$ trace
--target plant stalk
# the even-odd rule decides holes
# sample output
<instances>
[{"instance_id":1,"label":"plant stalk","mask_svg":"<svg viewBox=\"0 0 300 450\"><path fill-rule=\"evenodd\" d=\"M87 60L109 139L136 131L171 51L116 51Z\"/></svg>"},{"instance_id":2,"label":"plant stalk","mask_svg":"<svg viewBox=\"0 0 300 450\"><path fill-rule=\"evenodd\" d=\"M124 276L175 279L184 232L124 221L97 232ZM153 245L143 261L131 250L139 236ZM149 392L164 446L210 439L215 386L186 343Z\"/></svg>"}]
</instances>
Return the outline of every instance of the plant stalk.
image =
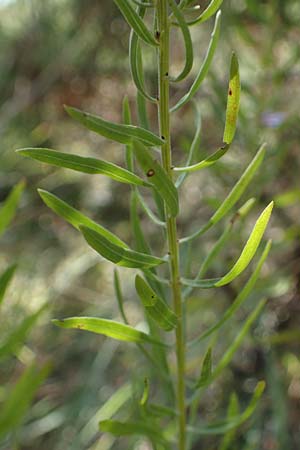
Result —
<instances>
[{"instance_id":1,"label":"plant stalk","mask_svg":"<svg viewBox=\"0 0 300 450\"><path fill-rule=\"evenodd\" d=\"M178 416L178 450L186 450L186 416L185 393L185 342L183 326L183 317L179 263L179 251L177 231L176 218L172 217L166 209L167 234L170 262L171 285L174 310L178 318L178 325L176 329L176 347L177 369L177 379L176 388ZM158 18L159 46L159 119L160 133L164 140L162 147L162 164L170 179L173 179L172 168L171 137L170 132L169 95L169 29L170 27L168 15L168 0L157 0L157 14Z\"/></svg>"}]
</instances>

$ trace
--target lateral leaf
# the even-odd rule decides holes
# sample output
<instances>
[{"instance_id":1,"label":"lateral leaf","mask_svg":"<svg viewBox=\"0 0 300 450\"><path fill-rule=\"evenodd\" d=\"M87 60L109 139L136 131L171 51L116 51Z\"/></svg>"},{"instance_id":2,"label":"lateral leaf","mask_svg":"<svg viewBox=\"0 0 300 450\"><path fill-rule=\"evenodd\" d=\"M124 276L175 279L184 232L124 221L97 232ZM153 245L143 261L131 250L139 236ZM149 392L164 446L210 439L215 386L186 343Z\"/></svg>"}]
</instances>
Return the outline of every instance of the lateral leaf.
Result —
<instances>
[{"instance_id":1,"label":"lateral leaf","mask_svg":"<svg viewBox=\"0 0 300 450\"><path fill-rule=\"evenodd\" d=\"M183 15L181 11L176 4L175 0L169 0L169 4L181 30L183 37L185 48L185 63L184 67L181 72L178 76L174 78L170 78L171 81L176 82L181 81L187 77L191 70L193 65L193 46L190 33L189 28Z\"/></svg>"},{"instance_id":2,"label":"lateral leaf","mask_svg":"<svg viewBox=\"0 0 300 450\"><path fill-rule=\"evenodd\" d=\"M156 266L167 261L160 258L128 249L115 244L94 230L85 226L78 226L88 244L97 252L106 259L120 266L131 268L137 268L144 269Z\"/></svg>"},{"instance_id":3,"label":"lateral leaf","mask_svg":"<svg viewBox=\"0 0 300 450\"><path fill-rule=\"evenodd\" d=\"M193 25L207 21L210 17L214 15L220 7L223 1L224 0L211 0L211 1L205 10L196 18L192 20L187 22L189 26Z\"/></svg>"},{"instance_id":4,"label":"lateral leaf","mask_svg":"<svg viewBox=\"0 0 300 450\"><path fill-rule=\"evenodd\" d=\"M95 175L96 174L106 175L110 178L123 183L134 185L139 185L148 186L150 185L133 173L114 164L103 160L66 153L61 152L45 148L26 148L18 150L18 153L32 158L41 162L56 166L70 169L81 172Z\"/></svg>"},{"instance_id":5,"label":"lateral leaf","mask_svg":"<svg viewBox=\"0 0 300 450\"><path fill-rule=\"evenodd\" d=\"M153 440L157 442L164 443L167 441L163 436L158 430L158 428L150 425L143 422L122 422L114 420L107 420L99 422L99 427L101 431L105 432L109 432L115 436L124 436L137 435L146 436Z\"/></svg>"},{"instance_id":6,"label":"lateral leaf","mask_svg":"<svg viewBox=\"0 0 300 450\"><path fill-rule=\"evenodd\" d=\"M197 163L190 166L180 167L174 167L173 171L178 172L192 172L200 170L210 166L216 163L220 158L226 154L229 149L230 145L226 144L223 146L215 152L209 157Z\"/></svg>"},{"instance_id":7,"label":"lateral leaf","mask_svg":"<svg viewBox=\"0 0 300 450\"><path fill-rule=\"evenodd\" d=\"M124 248L129 247L124 242L111 232L89 218L82 213L71 206L53 194L47 191L38 188L38 192L45 204L58 215L64 219L68 222L74 227L79 230L80 225L83 225L91 229L100 234L114 244Z\"/></svg>"},{"instance_id":8,"label":"lateral leaf","mask_svg":"<svg viewBox=\"0 0 300 450\"><path fill-rule=\"evenodd\" d=\"M201 388L207 385L212 373L212 352L211 348L208 348L203 361L201 373L199 379L195 385L195 389Z\"/></svg>"},{"instance_id":9,"label":"lateral leaf","mask_svg":"<svg viewBox=\"0 0 300 450\"><path fill-rule=\"evenodd\" d=\"M10 193L2 206L0 210L0 237L4 233L7 228L12 220L14 216L20 200L20 198L25 186L25 182L21 181L14 187Z\"/></svg>"},{"instance_id":10,"label":"lateral leaf","mask_svg":"<svg viewBox=\"0 0 300 450\"><path fill-rule=\"evenodd\" d=\"M15 264L10 266L1 274L0 279L0 306L4 298L5 293L12 278L16 269L16 265Z\"/></svg>"},{"instance_id":11,"label":"lateral leaf","mask_svg":"<svg viewBox=\"0 0 300 450\"><path fill-rule=\"evenodd\" d=\"M128 325L111 320L93 317L71 317L64 319L57 319L51 320L54 324L62 328L69 329L76 329L88 331L98 334L101 334L114 339L128 342L141 343L150 343L160 345L164 345L153 339L151 336Z\"/></svg>"},{"instance_id":12,"label":"lateral leaf","mask_svg":"<svg viewBox=\"0 0 300 450\"><path fill-rule=\"evenodd\" d=\"M114 1L120 10L125 19L129 25L142 40L146 43L153 46L158 46L159 44L154 37L151 32L150 32L141 18L130 4L129 0L114 0Z\"/></svg>"},{"instance_id":13,"label":"lateral leaf","mask_svg":"<svg viewBox=\"0 0 300 450\"><path fill-rule=\"evenodd\" d=\"M230 271L216 283L216 287L224 286L229 283L236 278L239 274L243 272L250 262L254 256L260 243L270 218L274 203L275 202L271 202L264 210L258 218L252 231L240 256Z\"/></svg>"},{"instance_id":14,"label":"lateral leaf","mask_svg":"<svg viewBox=\"0 0 300 450\"><path fill-rule=\"evenodd\" d=\"M170 180L162 166L152 158L151 154L146 147L139 142L135 140L133 144L133 149L136 157L142 169L147 177L149 182L151 182L160 196L165 202L171 215L175 217L178 213L178 193L176 188L171 180Z\"/></svg>"},{"instance_id":15,"label":"lateral leaf","mask_svg":"<svg viewBox=\"0 0 300 450\"><path fill-rule=\"evenodd\" d=\"M90 114L69 106L65 106L65 109L70 116L92 131L114 141L124 144L130 144L133 138L140 141L147 146L160 146L164 141L150 131L137 126L125 124L118 124L107 121L98 116Z\"/></svg>"},{"instance_id":16,"label":"lateral leaf","mask_svg":"<svg viewBox=\"0 0 300 450\"><path fill-rule=\"evenodd\" d=\"M266 245L264 249L256 267L254 271L245 285L239 293L236 298L231 305L226 311L219 321L198 337L191 341L188 345L191 346L203 340L208 337L213 333L221 328L233 315L241 306L246 300L252 291L259 276L262 267L269 253L271 246L271 241L269 240Z\"/></svg>"},{"instance_id":17,"label":"lateral leaf","mask_svg":"<svg viewBox=\"0 0 300 450\"><path fill-rule=\"evenodd\" d=\"M265 143L263 144L258 151L254 158L244 172L223 202L216 211L206 224L197 231L189 236L184 238L179 242L187 242L199 236L200 236L214 225L218 223L232 208L235 205L242 195L257 171L261 164L265 155L266 149Z\"/></svg>"},{"instance_id":18,"label":"lateral leaf","mask_svg":"<svg viewBox=\"0 0 300 450\"><path fill-rule=\"evenodd\" d=\"M0 438L2 438L18 426L26 413L31 403L38 388L47 376L49 372L49 366L45 366L39 370L34 363L33 365L27 367L12 389L10 394L1 406L0 417Z\"/></svg>"},{"instance_id":19,"label":"lateral leaf","mask_svg":"<svg viewBox=\"0 0 300 450\"><path fill-rule=\"evenodd\" d=\"M147 312L150 316L158 325L158 326L166 331L170 331L174 329L177 325L177 318L173 311L169 307L154 291L144 280L143 278L137 275L135 279L135 284L136 290Z\"/></svg>"},{"instance_id":20,"label":"lateral leaf","mask_svg":"<svg viewBox=\"0 0 300 450\"><path fill-rule=\"evenodd\" d=\"M232 55L230 69L230 78L228 92L227 101L226 116L225 127L224 131L223 140L226 144L230 144L233 140L235 134L237 123L238 114L240 101L240 95L241 87L240 82L239 67L238 60L234 52Z\"/></svg>"},{"instance_id":21,"label":"lateral leaf","mask_svg":"<svg viewBox=\"0 0 300 450\"><path fill-rule=\"evenodd\" d=\"M189 426L187 429L189 433L200 435L212 435L223 434L233 429L238 427L251 417L254 412L263 393L265 388L265 381L260 381L256 386L255 390L253 394L250 402L247 408L243 412L242 414L238 415L227 420L220 421L203 427L193 427Z\"/></svg>"},{"instance_id":22,"label":"lateral leaf","mask_svg":"<svg viewBox=\"0 0 300 450\"><path fill-rule=\"evenodd\" d=\"M221 16L221 11L219 11L216 16L214 27L211 36L210 42L203 62L196 77L196 78L188 92L171 108L170 112L174 112L191 100L197 92L206 76L211 65L212 60L216 49L220 34Z\"/></svg>"}]
</instances>

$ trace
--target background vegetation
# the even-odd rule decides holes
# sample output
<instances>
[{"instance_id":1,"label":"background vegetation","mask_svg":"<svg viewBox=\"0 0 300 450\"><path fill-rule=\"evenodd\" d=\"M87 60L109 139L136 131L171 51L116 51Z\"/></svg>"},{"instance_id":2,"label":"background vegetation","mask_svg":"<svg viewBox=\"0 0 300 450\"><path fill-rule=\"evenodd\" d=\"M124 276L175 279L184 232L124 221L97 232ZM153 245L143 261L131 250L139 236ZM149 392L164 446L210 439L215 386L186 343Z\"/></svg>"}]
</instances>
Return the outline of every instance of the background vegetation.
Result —
<instances>
[{"instance_id":1,"label":"background vegetation","mask_svg":"<svg viewBox=\"0 0 300 450\"><path fill-rule=\"evenodd\" d=\"M96 315L118 319L119 315L113 289L111 264L101 261L73 229L45 208L36 191L37 186L51 191L96 219L129 243L131 238L127 205L130 189L101 177L90 177L37 164L15 154L14 148L30 146L44 146L122 162L124 154L116 145L88 132L69 119L63 110L64 102L120 122L123 93L127 93L133 107L135 90L130 80L127 52L129 29L111 0L17 0L0 4L0 201L4 201L13 187L22 179L26 179L26 187L16 216L11 227L1 236L0 271L16 261L18 266L1 308L0 322L1 328L0 343L5 342L11 331L46 304L33 328L0 361L0 402L5 402L10 390L34 359L41 368L50 361L50 373L37 392L33 406L27 412L21 425L14 430L12 439L2 438L0 449L102 450L130 448L147 450L147 442L141 440L120 442L111 435L97 435L97 422L110 412L99 407L115 392L119 392L120 404L130 403L132 393L126 384L122 392L117 389L132 377L137 380L145 375L144 360L137 358L136 349L87 333L68 332L56 329L50 323L50 318L75 315ZM225 0L223 6L222 35L209 75L197 97L202 115L202 138L199 150L202 155L219 146L225 111L227 79L231 50L235 50L239 57L242 83L241 109L237 136L230 152L211 170L190 176L183 190L180 234L198 228L200 218L207 218L253 156L259 144L265 140L268 144L267 158L243 200L254 196L258 199L251 213L254 219L265 204L274 198L276 206L268 235L275 242L255 291L244 307L223 331L228 342L234 338L244 318L258 299L267 295L267 307L220 382L212 387L203 399L199 414L208 421L219 417L220 411L225 415L230 393L235 390L246 403L258 379L267 379L267 391L254 418L237 432L230 447L219 438L203 439L194 449L297 450L300 444L300 366L299 351L300 331L299 280L300 271L299 104L300 55L299 6L297 0ZM217 318L231 301L246 277L219 291L217 297L209 291L199 299L196 291L187 306L195 313L191 328L197 334ZM173 123L175 160L179 160L193 136L195 126L190 109L186 107L183 114L175 114ZM134 291L134 279L124 270L120 272L128 314L137 325L142 317ZM196 63L201 64L213 25L210 21L192 31L197 50ZM232 260L248 232L242 221L237 221L230 245L224 248L221 260ZM220 234L223 224L208 235L205 245L196 249L194 264L201 260ZM150 234L153 247L162 245L145 217L141 216ZM181 42L175 35L176 57L180 63ZM201 357L195 352L193 364L201 366ZM149 84L155 82L149 61ZM224 352L221 336L218 354ZM213 269L217 272L219 264L216 260ZM174 91L174 100L181 94ZM204 7L208 2L197 2Z\"/></svg>"}]
</instances>

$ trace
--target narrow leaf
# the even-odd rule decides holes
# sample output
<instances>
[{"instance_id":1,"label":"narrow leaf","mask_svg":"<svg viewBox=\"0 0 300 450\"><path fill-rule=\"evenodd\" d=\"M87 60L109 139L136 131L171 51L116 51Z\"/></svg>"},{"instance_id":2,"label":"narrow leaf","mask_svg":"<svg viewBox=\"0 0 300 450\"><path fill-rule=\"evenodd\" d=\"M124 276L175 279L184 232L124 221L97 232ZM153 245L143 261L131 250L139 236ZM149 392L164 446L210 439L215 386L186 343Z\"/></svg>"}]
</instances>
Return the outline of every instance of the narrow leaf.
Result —
<instances>
[{"instance_id":1,"label":"narrow leaf","mask_svg":"<svg viewBox=\"0 0 300 450\"><path fill-rule=\"evenodd\" d=\"M255 269L251 276L243 288L239 293L236 298L230 306L226 311L223 316L216 324L211 327L201 335L193 340L187 345L191 346L194 345L208 337L213 333L220 329L233 315L242 305L246 300L249 296L253 289L259 276L262 267L269 253L271 246L271 241L268 241L266 245Z\"/></svg>"},{"instance_id":2,"label":"narrow leaf","mask_svg":"<svg viewBox=\"0 0 300 450\"><path fill-rule=\"evenodd\" d=\"M233 417L229 420L224 420L216 423L201 427L187 427L187 431L193 434L202 435L214 435L223 434L233 429L238 427L251 417L254 412L263 393L265 388L265 381L260 381L257 385L254 392L250 402L248 406L241 415Z\"/></svg>"},{"instance_id":3,"label":"narrow leaf","mask_svg":"<svg viewBox=\"0 0 300 450\"><path fill-rule=\"evenodd\" d=\"M141 205L144 211L151 220L157 225L165 228L166 227L166 223L158 218L154 212L153 212L144 199L141 193L136 189L136 194Z\"/></svg>"},{"instance_id":4,"label":"narrow leaf","mask_svg":"<svg viewBox=\"0 0 300 450\"><path fill-rule=\"evenodd\" d=\"M170 331L174 329L177 325L177 318L173 311L169 307L153 290L138 274L135 280L135 284L136 290L147 312L150 316L160 327L166 331Z\"/></svg>"},{"instance_id":5,"label":"narrow leaf","mask_svg":"<svg viewBox=\"0 0 300 450\"><path fill-rule=\"evenodd\" d=\"M81 172L95 175L98 174L105 175L117 181L128 184L137 185L149 186L149 184L142 180L142 179L131 172L112 163L93 158L80 156L61 152L50 149L42 148L25 148L17 151L22 155L27 156L39 161L56 166L70 169Z\"/></svg>"},{"instance_id":6,"label":"narrow leaf","mask_svg":"<svg viewBox=\"0 0 300 450\"><path fill-rule=\"evenodd\" d=\"M140 16L136 12L128 0L114 0L114 1L120 10L128 24L143 41L148 44L154 46L158 46L158 43L152 34L148 29Z\"/></svg>"},{"instance_id":7,"label":"narrow leaf","mask_svg":"<svg viewBox=\"0 0 300 450\"><path fill-rule=\"evenodd\" d=\"M35 364L34 364L27 368L11 390L10 394L1 406L0 417L0 439L19 426L31 403L38 388L47 376L49 372L49 367L45 365L42 369L38 369Z\"/></svg>"},{"instance_id":8,"label":"narrow leaf","mask_svg":"<svg viewBox=\"0 0 300 450\"><path fill-rule=\"evenodd\" d=\"M211 1L205 10L196 18L192 20L187 22L190 26L195 24L202 23L206 21L215 14L220 7L223 1L224 0L211 0Z\"/></svg>"},{"instance_id":9,"label":"narrow leaf","mask_svg":"<svg viewBox=\"0 0 300 450\"><path fill-rule=\"evenodd\" d=\"M118 272L115 268L114 273L114 288L120 312L125 324L127 324L129 323L125 313L124 306L124 300L122 292L119 278Z\"/></svg>"},{"instance_id":10,"label":"narrow leaf","mask_svg":"<svg viewBox=\"0 0 300 450\"><path fill-rule=\"evenodd\" d=\"M237 396L234 392L230 398L227 414L227 417L229 421L234 417L237 417L239 412L239 404ZM222 441L220 448L220 450L230 450L232 444L235 438L235 429L234 429L227 431Z\"/></svg>"},{"instance_id":11,"label":"narrow leaf","mask_svg":"<svg viewBox=\"0 0 300 450\"><path fill-rule=\"evenodd\" d=\"M16 269L16 265L11 265L1 274L0 279L0 306L2 302L5 294L5 293L12 278Z\"/></svg>"},{"instance_id":12,"label":"narrow leaf","mask_svg":"<svg viewBox=\"0 0 300 450\"><path fill-rule=\"evenodd\" d=\"M274 203L272 201L265 209L261 214L257 221L240 256L237 261L232 268L220 281L216 283L216 287L222 286L229 283L236 278L239 274L243 272L250 262L255 254L258 247L260 243L270 218Z\"/></svg>"},{"instance_id":13,"label":"narrow leaf","mask_svg":"<svg viewBox=\"0 0 300 450\"><path fill-rule=\"evenodd\" d=\"M189 29L185 19L181 11L176 4L175 0L169 0L169 4L181 30L183 36L185 48L185 63L184 67L181 72L178 76L174 78L170 78L171 81L177 82L181 81L187 77L191 70L193 65L193 46Z\"/></svg>"},{"instance_id":14,"label":"narrow leaf","mask_svg":"<svg viewBox=\"0 0 300 450\"><path fill-rule=\"evenodd\" d=\"M216 16L214 27L212 32L210 41L208 49L203 62L196 77L196 78L188 92L179 100L177 104L172 107L170 111L173 112L177 110L191 100L197 92L206 76L211 65L215 51L216 49L220 34L221 16L221 12L219 11Z\"/></svg>"},{"instance_id":15,"label":"narrow leaf","mask_svg":"<svg viewBox=\"0 0 300 450\"><path fill-rule=\"evenodd\" d=\"M80 225L83 225L95 231L116 245L126 248L129 247L124 242L115 235L83 214L79 211L74 208L67 203L63 201L53 194L41 189L38 189L39 194L47 206L77 229L79 230Z\"/></svg>"},{"instance_id":16,"label":"narrow leaf","mask_svg":"<svg viewBox=\"0 0 300 450\"><path fill-rule=\"evenodd\" d=\"M164 141L148 130L136 126L123 124L118 124L107 121L98 116L87 113L71 107L65 106L67 113L73 118L90 130L95 132L107 138L120 143L125 144L131 143L132 139L137 139L147 146L161 146Z\"/></svg>"},{"instance_id":17,"label":"narrow leaf","mask_svg":"<svg viewBox=\"0 0 300 450\"><path fill-rule=\"evenodd\" d=\"M167 174L160 164L153 159L149 151L140 143L138 141L134 141L133 147L135 155L140 165L148 179L153 185L156 189L158 193L165 202L169 210L171 215L175 217L178 213L178 194L176 189L173 183L169 178Z\"/></svg>"},{"instance_id":18,"label":"narrow leaf","mask_svg":"<svg viewBox=\"0 0 300 450\"><path fill-rule=\"evenodd\" d=\"M238 114L240 101L240 93L241 87L240 83L239 66L237 58L234 52L232 55L230 69L230 78L228 91L227 102L226 116L225 127L224 131L223 140L226 144L230 144L233 140L235 134L237 123Z\"/></svg>"},{"instance_id":19,"label":"narrow leaf","mask_svg":"<svg viewBox=\"0 0 300 450\"><path fill-rule=\"evenodd\" d=\"M156 266L165 262L163 259L153 256L138 252L116 245L99 233L85 226L80 226L79 228L88 244L102 256L112 262L123 267L144 269Z\"/></svg>"},{"instance_id":20,"label":"narrow leaf","mask_svg":"<svg viewBox=\"0 0 300 450\"><path fill-rule=\"evenodd\" d=\"M161 443L165 443L165 439L162 434L158 431L157 427L152 426L147 424L143 422L122 422L114 420L106 420L99 423L100 430L104 432L108 432L116 436L124 436L137 435L146 436L155 441Z\"/></svg>"},{"instance_id":21,"label":"narrow leaf","mask_svg":"<svg viewBox=\"0 0 300 450\"><path fill-rule=\"evenodd\" d=\"M211 377L211 381L215 380L220 374L230 363L235 353L238 349L242 343L250 328L255 321L257 319L266 303L266 299L262 299L252 313L248 317L243 326L239 332L235 337L232 343L227 350L216 367Z\"/></svg>"},{"instance_id":22,"label":"narrow leaf","mask_svg":"<svg viewBox=\"0 0 300 450\"><path fill-rule=\"evenodd\" d=\"M54 324L62 328L71 329L76 329L88 331L98 334L101 334L114 339L128 342L143 343L150 343L159 345L163 345L155 340L147 334L132 327L126 324L123 324L112 320L92 317L71 317L64 319L57 319L51 320Z\"/></svg>"},{"instance_id":23,"label":"narrow leaf","mask_svg":"<svg viewBox=\"0 0 300 450\"><path fill-rule=\"evenodd\" d=\"M211 376L212 372L212 352L211 348L209 348L204 358L201 372L200 377L195 386L195 390L196 389L206 386Z\"/></svg>"},{"instance_id":24,"label":"narrow leaf","mask_svg":"<svg viewBox=\"0 0 300 450\"><path fill-rule=\"evenodd\" d=\"M20 198L25 186L25 182L21 181L14 187L5 201L0 210L0 236L2 235L9 225L12 220L14 216L20 200Z\"/></svg>"},{"instance_id":25,"label":"narrow leaf","mask_svg":"<svg viewBox=\"0 0 300 450\"><path fill-rule=\"evenodd\" d=\"M0 360L9 356L17 352L19 348L23 345L29 333L42 313L48 305L44 305L33 314L29 316L22 320L20 324L13 327L8 335L5 339L1 341L0 348Z\"/></svg>"},{"instance_id":26,"label":"narrow leaf","mask_svg":"<svg viewBox=\"0 0 300 450\"><path fill-rule=\"evenodd\" d=\"M140 401L140 405L144 407L145 407L148 401L149 397L149 393L150 387L148 378L145 378L144 381L144 388L142 397Z\"/></svg>"},{"instance_id":27,"label":"narrow leaf","mask_svg":"<svg viewBox=\"0 0 300 450\"><path fill-rule=\"evenodd\" d=\"M240 178L231 191L217 210L205 225L198 230L198 231L187 237L180 240L180 242L187 242L201 235L209 229L216 224L228 213L241 197L247 187L257 171L261 164L265 155L266 150L264 143L260 148L256 155Z\"/></svg>"},{"instance_id":28,"label":"narrow leaf","mask_svg":"<svg viewBox=\"0 0 300 450\"><path fill-rule=\"evenodd\" d=\"M200 170L210 166L216 163L220 158L226 154L230 146L227 143L215 152L209 157L197 163L190 166L182 167L174 167L173 171L178 172L192 172Z\"/></svg>"}]
</instances>

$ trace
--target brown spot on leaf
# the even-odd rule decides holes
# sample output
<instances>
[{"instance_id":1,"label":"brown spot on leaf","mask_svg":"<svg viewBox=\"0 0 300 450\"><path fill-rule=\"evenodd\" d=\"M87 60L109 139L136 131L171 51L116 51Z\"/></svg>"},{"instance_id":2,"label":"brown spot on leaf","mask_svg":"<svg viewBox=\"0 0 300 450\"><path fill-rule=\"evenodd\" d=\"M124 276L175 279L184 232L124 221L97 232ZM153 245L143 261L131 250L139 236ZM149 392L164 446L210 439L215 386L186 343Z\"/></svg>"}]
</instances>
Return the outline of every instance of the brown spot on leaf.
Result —
<instances>
[{"instance_id":1,"label":"brown spot on leaf","mask_svg":"<svg viewBox=\"0 0 300 450\"><path fill-rule=\"evenodd\" d=\"M230 88L228 93L230 97L231 95L232 97L232 89Z\"/></svg>"},{"instance_id":2,"label":"brown spot on leaf","mask_svg":"<svg viewBox=\"0 0 300 450\"><path fill-rule=\"evenodd\" d=\"M155 171L152 169L150 169L148 170L146 175L148 176L146 177L151 177L155 175Z\"/></svg>"}]
</instances>

